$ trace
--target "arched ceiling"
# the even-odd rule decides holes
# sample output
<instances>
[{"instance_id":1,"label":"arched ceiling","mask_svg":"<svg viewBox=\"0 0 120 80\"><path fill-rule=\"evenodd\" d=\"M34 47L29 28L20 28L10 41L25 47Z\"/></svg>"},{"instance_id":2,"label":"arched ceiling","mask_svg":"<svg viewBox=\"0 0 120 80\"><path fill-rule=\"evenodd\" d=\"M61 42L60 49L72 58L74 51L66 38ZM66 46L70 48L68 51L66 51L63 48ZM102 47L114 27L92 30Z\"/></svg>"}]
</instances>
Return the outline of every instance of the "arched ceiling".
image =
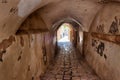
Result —
<instances>
[{"instance_id":1,"label":"arched ceiling","mask_svg":"<svg viewBox=\"0 0 120 80\"><path fill-rule=\"evenodd\" d=\"M23 22L28 16L35 11L39 14L39 19L36 15L37 18L34 18L34 20L38 21L38 19L40 22L40 24L38 24L43 26L38 26L39 28L46 29L50 29L54 23L55 24L57 21L61 20L66 17L70 17L75 19L81 23L85 30L86 31L90 30L89 29L89 27L96 14L100 9L103 5L104 2L115 1L120 1L120 0L70 0L72 1L68 0L1 0L0 3L0 36L1 40L15 33ZM39 23L35 22L33 24L35 25Z\"/></svg>"},{"instance_id":2,"label":"arched ceiling","mask_svg":"<svg viewBox=\"0 0 120 80\"><path fill-rule=\"evenodd\" d=\"M50 3L58 1L59 0L0 0L0 36L1 40L8 37L13 34L15 34L18 29L22 23L27 17L28 16L37 9L42 7Z\"/></svg>"},{"instance_id":3,"label":"arched ceiling","mask_svg":"<svg viewBox=\"0 0 120 80\"><path fill-rule=\"evenodd\" d=\"M30 24L32 28L32 26L33 24L35 29L36 25L35 24L39 25L38 29L42 28L41 29L43 30L44 29L53 29L53 25L60 21L64 22L64 21L68 22L71 21L67 18L71 18L75 20L82 25L84 31L88 31L89 29L89 27L96 14L102 6L102 4L97 1L91 0L93 1L85 0L71 0L73 1L66 0L62 1L64 0L58 0L60 1L53 2L46 5L40 8L33 13L27 18L23 24L20 29L22 30L28 26L30 29ZM44 25L38 23L41 23L42 21ZM65 19L67 20L64 20Z\"/></svg>"},{"instance_id":4,"label":"arched ceiling","mask_svg":"<svg viewBox=\"0 0 120 80\"><path fill-rule=\"evenodd\" d=\"M84 27L84 30L87 31L88 29L87 27L89 26L92 21L92 20L97 12L101 8L101 4L100 4L97 2L86 0L74 0L68 1L70 0L63 0L65 1L60 1L53 4L50 4L40 9L39 8L40 15L41 13L41 16L46 23L48 28L51 28L52 25L61 20L65 18L70 17L76 20L81 23Z\"/></svg>"}]
</instances>

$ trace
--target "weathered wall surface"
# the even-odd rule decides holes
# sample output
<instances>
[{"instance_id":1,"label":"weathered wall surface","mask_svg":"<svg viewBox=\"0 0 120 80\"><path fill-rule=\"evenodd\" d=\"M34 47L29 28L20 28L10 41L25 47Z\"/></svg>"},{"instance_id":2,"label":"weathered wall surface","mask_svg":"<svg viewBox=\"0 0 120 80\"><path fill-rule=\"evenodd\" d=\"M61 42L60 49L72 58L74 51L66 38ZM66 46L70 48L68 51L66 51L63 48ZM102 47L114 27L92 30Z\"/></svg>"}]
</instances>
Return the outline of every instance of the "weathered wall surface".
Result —
<instances>
[{"instance_id":1,"label":"weathered wall surface","mask_svg":"<svg viewBox=\"0 0 120 80\"><path fill-rule=\"evenodd\" d=\"M54 24L59 21L64 19L65 18L69 18L69 17L74 19L81 23L82 27L85 31L88 31L89 29L89 27L91 23L94 18L94 14L95 16L96 14L102 6L104 4L98 3L98 0L95 1L91 0L92 1L88 0L74 0L68 1L70 0L63 0L65 1L61 1L51 4L49 4L40 9L38 9L38 11L45 22L48 28L51 28L53 24Z\"/></svg>"},{"instance_id":2,"label":"weathered wall surface","mask_svg":"<svg viewBox=\"0 0 120 80\"><path fill-rule=\"evenodd\" d=\"M71 17L77 20L82 23L82 24L85 28L85 30L86 30L90 29L88 27L92 21L92 20L99 9L101 8L102 4L98 3L100 1L98 0L90 0L92 1L86 0L70 0L72 1L66 0L32 0L1 0L0 3L0 35L1 40L10 36L11 35L15 34L15 33L26 18L32 13L36 10L38 11L39 15L38 17L35 12L35 16L36 14L35 18L31 18L33 19L31 25L31 27L35 29L37 28L40 29L44 29L48 28L51 29L52 25L56 22L63 19L63 18L70 17ZM28 19L28 22L32 21ZM34 28L32 25L35 25ZM37 10L38 9L40 10ZM44 25L46 26L43 26Z\"/></svg>"},{"instance_id":3,"label":"weathered wall surface","mask_svg":"<svg viewBox=\"0 0 120 80\"><path fill-rule=\"evenodd\" d=\"M82 35L84 35L82 31L78 31L77 40L77 49L78 49L80 53L78 54L83 55L83 43L84 41L83 40L84 36Z\"/></svg>"},{"instance_id":4,"label":"weathered wall surface","mask_svg":"<svg viewBox=\"0 0 120 80\"><path fill-rule=\"evenodd\" d=\"M48 4L49 3L55 2L60 0L44 0L46 1L42 0L0 0L0 18L1 16L0 21L0 35L1 33L0 37L1 41L0 39L1 42L4 38L10 37L8 36L15 34L18 29L24 20L33 12L37 9L42 7ZM40 28L42 27L46 27L44 26L40 26Z\"/></svg>"},{"instance_id":5,"label":"weathered wall surface","mask_svg":"<svg viewBox=\"0 0 120 80\"><path fill-rule=\"evenodd\" d=\"M40 76L46 71L46 69L50 63L51 61L54 57L55 46L56 38L52 33L48 32L44 32L44 33L37 34L33 34L23 35L11 36L7 39L6 39L1 42L0 43L0 69L1 73L0 76L0 80L40 80Z\"/></svg>"},{"instance_id":6,"label":"weathered wall surface","mask_svg":"<svg viewBox=\"0 0 120 80\"><path fill-rule=\"evenodd\" d=\"M103 80L120 80L120 62L119 64L120 58L120 35L119 37L120 31L120 8L119 3L111 3L107 4L103 7L96 16L96 17L93 22L91 26L90 31L89 33L85 33L84 38L84 52L85 58L88 62L89 64L102 79Z\"/></svg>"},{"instance_id":7,"label":"weathered wall surface","mask_svg":"<svg viewBox=\"0 0 120 80\"><path fill-rule=\"evenodd\" d=\"M19 30L24 32L28 34L28 33L33 32L41 32L48 29L53 29L52 25L61 20L65 18L72 18L78 21L82 25L82 29L85 31L90 31L89 33L85 33L84 40L84 53L85 57L89 64L96 72L102 79L109 80L119 80L120 78L120 65L118 61L119 61L120 57L120 44L120 10L120 3L116 2L120 0L67 0L1 0L0 3L0 69L1 73L0 76L0 80L23 80L38 79L41 74L43 74L49 64L54 56L54 51L55 47L56 39L52 34L47 32L31 35L9 36L14 34L18 29L23 21L26 20L25 21L22 26ZM38 9L34 14L30 16L29 15L37 9ZM80 44L79 46L80 51L82 48ZM29 17L25 20L28 15Z\"/></svg>"}]
</instances>

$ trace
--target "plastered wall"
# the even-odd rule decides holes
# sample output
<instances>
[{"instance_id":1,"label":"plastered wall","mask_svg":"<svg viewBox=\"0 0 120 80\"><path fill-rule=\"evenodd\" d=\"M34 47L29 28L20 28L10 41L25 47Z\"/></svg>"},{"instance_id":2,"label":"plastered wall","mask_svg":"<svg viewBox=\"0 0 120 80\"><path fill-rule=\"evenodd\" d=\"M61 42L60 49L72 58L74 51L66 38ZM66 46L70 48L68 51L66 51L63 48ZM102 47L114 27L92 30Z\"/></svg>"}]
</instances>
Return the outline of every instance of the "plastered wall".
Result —
<instances>
[{"instance_id":1,"label":"plastered wall","mask_svg":"<svg viewBox=\"0 0 120 80\"><path fill-rule=\"evenodd\" d=\"M83 51L86 59L88 63L95 71L101 78L103 80L120 80L120 63L119 65L120 57L120 23L120 5L119 0L65 0L63 1L61 0L11 0L1 0L0 3L0 17L1 15L0 22L0 73L0 80L38 80L43 73L45 72L47 67L50 63L54 56L55 47L56 39L52 33L48 32L41 32L49 29L53 29L52 26L54 24L58 21L63 19L67 17L70 17L75 19L79 22L80 22L84 31L89 31L85 33L84 34L84 42ZM26 30L31 31L31 29L35 30L39 34L17 35L13 35L17 31L21 24L21 23L26 24L21 26L24 26L19 29L25 31ZM35 17L28 17L28 19L23 23L24 19L35 10L38 9L37 16L35 13ZM80 51L82 48L79 41L78 46Z\"/></svg>"},{"instance_id":2,"label":"plastered wall","mask_svg":"<svg viewBox=\"0 0 120 80\"><path fill-rule=\"evenodd\" d=\"M120 80L120 62L119 64L120 58L120 35L119 37L120 31L120 14L119 3L108 3L110 4L106 4L99 12L96 16L96 17L91 25L90 32L85 32L84 35L84 52L85 58L90 66L92 67L99 77L103 80Z\"/></svg>"},{"instance_id":3,"label":"plastered wall","mask_svg":"<svg viewBox=\"0 0 120 80\"><path fill-rule=\"evenodd\" d=\"M0 73L0 80L40 80L40 76L46 71L46 69L50 63L51 61L54 57L55 45L56 39L52 33L48 32L43 32L45 33L22 35L15 35L11 36L7 39L6 39L1 42L0 43Z\"/></svg>"}]
</instances>

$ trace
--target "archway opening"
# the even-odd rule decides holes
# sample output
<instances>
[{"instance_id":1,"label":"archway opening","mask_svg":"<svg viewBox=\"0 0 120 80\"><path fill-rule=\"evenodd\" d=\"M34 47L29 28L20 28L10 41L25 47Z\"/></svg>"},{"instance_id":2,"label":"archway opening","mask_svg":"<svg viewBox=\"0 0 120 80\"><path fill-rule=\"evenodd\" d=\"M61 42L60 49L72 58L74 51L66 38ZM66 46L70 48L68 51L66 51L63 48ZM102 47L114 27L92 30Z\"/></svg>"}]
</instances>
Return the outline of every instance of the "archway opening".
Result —
<instances>
[{"instance_id":1,"label":"archway opening","mask_svg":"<svg viewBox=\"0 0 120 80\"><path fill-rule=\"evenodd\" d=\"M74 31L72 27L74 27L70 24L68 23L64 23L58 28L57 33L57 42L72 42L73 41Z\"/></svg>"}]
</instances>

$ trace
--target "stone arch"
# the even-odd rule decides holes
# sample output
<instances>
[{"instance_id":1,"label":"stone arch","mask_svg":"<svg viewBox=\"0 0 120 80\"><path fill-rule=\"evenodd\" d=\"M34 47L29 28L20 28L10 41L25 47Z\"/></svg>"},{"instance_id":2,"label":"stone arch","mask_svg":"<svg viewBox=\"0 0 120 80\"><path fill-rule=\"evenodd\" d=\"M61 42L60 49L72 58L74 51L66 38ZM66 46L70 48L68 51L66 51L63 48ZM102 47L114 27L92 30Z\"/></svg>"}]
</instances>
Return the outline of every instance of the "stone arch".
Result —
<instances>
[{"instance_id":1,"label":"stone arch","mask_svg":"<svg viewBox=\"0 0 120 80\"><path fill-rule=\"evenodd\" d=\"M74 25L73 29L76 30L77 30L79 27L81 31L84 31L84 29L81 24L81 23L74 19L74 18L69 17L67 18L63 18L63 19L58 21L54 24L53 25L51 29L54 31L55 31L64 23L68 23L72 25L73 27Z\"/></svg>"}]
</instances>

